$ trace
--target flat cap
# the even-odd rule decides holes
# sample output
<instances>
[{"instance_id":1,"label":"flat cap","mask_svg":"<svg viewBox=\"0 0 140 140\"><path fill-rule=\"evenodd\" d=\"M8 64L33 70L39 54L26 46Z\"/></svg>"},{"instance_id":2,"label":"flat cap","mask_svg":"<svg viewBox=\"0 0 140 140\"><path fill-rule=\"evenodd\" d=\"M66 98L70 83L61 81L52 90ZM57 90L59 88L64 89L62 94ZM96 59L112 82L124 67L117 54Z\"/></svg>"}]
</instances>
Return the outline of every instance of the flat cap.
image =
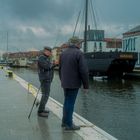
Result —
<instances>
[{"instance_id":1,"label":"flat cap","mask_svg":"<svg viewBox=\"0 0 140 140\"><path fill-rule=\"evenodd\" d=\"M81 43L81 40L76 36L73 37L68 40L68 42L71 44L77 44Z\"/></svg>"},{"instance_id":2,"label":"flat cap","mask_svg":"<svg viewBox=\"0 0 140 140\"><path fill-rule=\"evenodd\" d=\"M52 48L48 46L45 46L44 49L44 51L47 50L51 52L52 50Z\"/></svg>"}]
</instances>

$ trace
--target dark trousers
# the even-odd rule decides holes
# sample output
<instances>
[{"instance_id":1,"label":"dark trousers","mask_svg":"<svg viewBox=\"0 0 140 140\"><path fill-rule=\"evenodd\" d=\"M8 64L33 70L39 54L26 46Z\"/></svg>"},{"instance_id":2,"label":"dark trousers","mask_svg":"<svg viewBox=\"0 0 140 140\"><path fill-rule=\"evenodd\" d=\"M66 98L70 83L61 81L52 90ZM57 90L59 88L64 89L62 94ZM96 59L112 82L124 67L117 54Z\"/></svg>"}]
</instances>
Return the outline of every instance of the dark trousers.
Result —
<instances>
[{"instance_id":1,"label":"dark trousers","mask_svg":"<svg viewBox=\"0 0 140 140\"><path fill-rule=\"evenodd\" d=\"M67 126L71 127L73 123L72 121L73 117L72 119L74 108L74 106L78 92L79 89L77 88L75 89L64 89L64 101L63 110L63 114L62 123L67 125Z\"/></svg>"},{"instance_id":2,"label":"dark trousers","mask_svg":"<svg viewBox=\"0 0 140 140\"><path fill-rule=\"evenodd\" d=\"M51 82L45 81L47 80L40 81L41 83L41 87L42 95L40 103L38 110L38 112L43 112L45 110L45 106L48 100L50 94L50 90Z\"/></svg>"}]
</instances>

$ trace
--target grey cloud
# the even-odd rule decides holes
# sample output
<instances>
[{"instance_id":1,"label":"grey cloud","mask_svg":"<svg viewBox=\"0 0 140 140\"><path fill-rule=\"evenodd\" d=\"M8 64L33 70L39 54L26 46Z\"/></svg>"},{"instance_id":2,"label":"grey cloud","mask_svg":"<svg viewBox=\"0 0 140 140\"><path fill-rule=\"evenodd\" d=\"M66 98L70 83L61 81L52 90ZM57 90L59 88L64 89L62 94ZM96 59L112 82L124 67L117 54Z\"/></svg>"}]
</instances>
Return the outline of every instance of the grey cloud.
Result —
<instances>
[{"instance_id":1,"label":"grey cloud","mask_svg":"<svg viewBox=\"0 0 140 140\"><path fill-rule=\"evenodd\" d=\"M138 0L100 0L96 0L96 4L98 8L98 10L96 7L97 12L101 15L99 15L101 20L107 23L118 23L131 24L135 22L140 22L139 17L138 19L139 15L139 6L137 5L140 5L140 1Z\"/></svg>"},{"instance_id":2,"label":"grey cloud","mask_svg":"<svg viewBox=\"0 0 140 140\"><path fill-rule=\"evenodd\" d=\"M11 7L11 11L13 14L14 15L24 20L28 19L37 18L41 16L45 11L45 8L46 4L45 0L40 0L42 1L38 0L13 0L9 1L9 3Z\"/></svg>"},{"instance_id":3,"label":"grey cloud","mask_svg":"<svg viewBox=\"0 0 140 140\"><path fill-rule=\"evenodd\" d=\"M83 7L85 0L0 0L0 24L1 30L10 31L9 45L18 47L24 49L31 47L35 47L37 48L46 44L54 45L57 39L59 44L59 42L66 41L68 37L70 37L73 31L68 35L62 34L61 29L63 29L64 25L72 25L73 29L78 15L79 10ZM139 9L140 1L138 0L111 0L92 0L95 10L97 11L98 17L101 20L96 24L102 24L106 23L109 27L110 24L120 25L122 24L126 26L133 23L140 23L139 19ZM19 30L19 26L30 27L39 27L44 29L48 33L52 36L36 36L30 28L26 32ZM112 32L109 29L108 32ZM59 38L57 37L59 32ZM1 50L1 45L0 48Z\"/></svg>"},{"instance_id":4,"label":"grey cloud","mask_svg":"<svg viewBox=\"0 0 140 140\"><path fill-rule=\"evenodd\" d=\"M46 18L46 20L49 19L56 19L61 21L70 19L72 16L74 7L77 5L75 4L72 5L72 0L38 0L7 0L7 4L10 6L11 14L16 17L24 20L36 20ZM78 3L79 0L77 0Z\"/></svg>"}]
</instances>

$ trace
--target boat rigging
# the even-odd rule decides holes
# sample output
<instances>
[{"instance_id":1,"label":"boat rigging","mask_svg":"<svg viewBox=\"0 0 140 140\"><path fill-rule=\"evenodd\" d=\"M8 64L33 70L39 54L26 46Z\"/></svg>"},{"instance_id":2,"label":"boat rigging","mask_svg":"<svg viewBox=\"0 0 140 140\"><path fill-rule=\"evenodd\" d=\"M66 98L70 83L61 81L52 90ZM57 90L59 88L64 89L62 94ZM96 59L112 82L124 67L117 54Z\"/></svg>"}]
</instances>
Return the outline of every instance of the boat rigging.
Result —
<instances>
[{"instance_id":1,"label":"boat rigging","mask_svg":"<svg viewBox=\"0 0 140 140\"><path fill-rule=\"evenodd\" d=\"M86 59L89 70L89 74L93 76L107 76L112 78L113 76L122 78L124 74L125 73L133 71L134 67L138 57L136 52L122 52L122 50L118 51L117 44L113 45L113 43L118 43L119 48L121 45L120 39L109 39L105 38L104 31L105 30L98 30L94 11L93 9L93 5L91 0L86 0L85 3L85 19L84 36L82 44L82 48ZM91 14L93 14L95 29L90 29L90 25L88 25L88 16L89 18L88 12L90 9L89 5L89 1L93 13ZM79 17L78 17L74 31L74 37L76 29L79 19ZM111 49L107 46L111 46L112 48L115 46L116 46L115 51L111 51Z\"/></svg>"}]
</instances>

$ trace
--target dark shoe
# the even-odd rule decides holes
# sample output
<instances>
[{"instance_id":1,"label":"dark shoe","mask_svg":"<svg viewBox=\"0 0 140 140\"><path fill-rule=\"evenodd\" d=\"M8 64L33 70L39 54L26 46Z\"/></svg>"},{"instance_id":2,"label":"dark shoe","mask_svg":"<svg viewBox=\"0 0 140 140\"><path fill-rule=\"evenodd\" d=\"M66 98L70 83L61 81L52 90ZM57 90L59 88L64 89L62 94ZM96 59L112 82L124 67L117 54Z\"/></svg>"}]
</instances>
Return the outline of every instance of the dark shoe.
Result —
<instances>
[{"instance_id":1,"label":"dark shoe","mask_svg":"<svg viewBox=\"0 0 140 140\"><path fill-rule=\"evenodd\" d=\"M45 110L41 111L38 110L38 113L43 113L41 112L48 113L48 115L50 111L49 110Z\"/></svg>"},{"instance_id":2,"label":"dark shoe","mask_svg":"<svg viewBox=\"0 0 140 140\"><path fill-rule=\"evenodd\" d=\"M48 117L48 113L42 112L38 112L38 116L41 117Z\"/></svg>"},{"instance_id":3,"label":"dark shoe","mask_svg":"<svg viewBox=\"0 0 140 140\"><path fill-rule=\"evenodd\" d=\"M38 100L35 104L36 106L37 107L38 107L40 103Z\"/></svg>"},{"instance_id":4,"label":"dark shoe","mask_svg":"<svg viewBox=\"0 0 140 140\"><path fill-rule=\"evenodd\" d=\"M49 114L50 111L49 110L45 110L42 112L47 113Z\"/></svg>"},{"instance_id":5,"label":"dark shoe","mask_svg":"<svg viewBox=\"0 0 140 140\"><path fill-rule=\"evenodd\" d=\"M72 129L72 131L76 130L80 130L80 126L77 126L73 124L71 127L67 126L65 128L66 131L71 131Z\"/></svg>"}]
</instances>

